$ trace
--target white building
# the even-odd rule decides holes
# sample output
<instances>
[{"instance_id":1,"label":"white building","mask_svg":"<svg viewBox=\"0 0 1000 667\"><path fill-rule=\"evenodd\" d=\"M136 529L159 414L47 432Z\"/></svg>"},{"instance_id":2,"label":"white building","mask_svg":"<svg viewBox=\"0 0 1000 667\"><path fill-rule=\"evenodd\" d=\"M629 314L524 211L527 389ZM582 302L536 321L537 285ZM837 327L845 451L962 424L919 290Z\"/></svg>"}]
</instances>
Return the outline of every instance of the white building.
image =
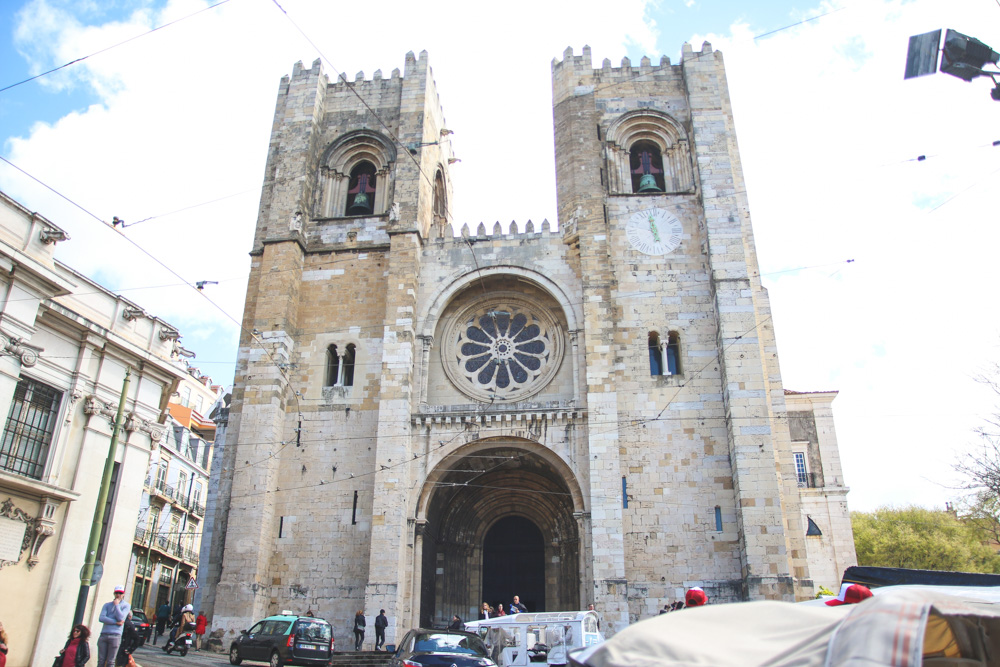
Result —
<instances>
[{"instance_id":1,"label":"white building","mask_svg":"<svg viewBox=\"0 0 1000 667\"><path fill-rule=\"evenodd\" d=\"M215 435L215 423L203 415L215 404L220 387L212 384L211 379L192 367L183 379L168 405L167 432L158 456L153 458L144 483L140 513L134 536L132 571L133 579L132 606L143 609L151 619L160 605L168 603L173 607L191 602L196 581L212 456L212 445Z\"/></svg>"},{"instance_id":2,"label":"white building","mask_svg":"<svg viewBox=\"0 0 1000 667\"><path fill-rule=\"evenodd\" d=\"M0 410L7 415L0 447L0 587L4 592L0 607L0 616L11 639L8 666L48 665L63 645L74 618L84 560L126 369L131 369L125 405L126 418L119 437L98 558L103 564L103 579L90 588L83 623L97 630L100 605L111 599L113 586L127 583L133 531L138 516L143 480L164 434L162 411L185 371L172 357L177 349L178 330L54 259L55 244L69 239L64 230L0 192Z\"/></svg>"}]
</instances>

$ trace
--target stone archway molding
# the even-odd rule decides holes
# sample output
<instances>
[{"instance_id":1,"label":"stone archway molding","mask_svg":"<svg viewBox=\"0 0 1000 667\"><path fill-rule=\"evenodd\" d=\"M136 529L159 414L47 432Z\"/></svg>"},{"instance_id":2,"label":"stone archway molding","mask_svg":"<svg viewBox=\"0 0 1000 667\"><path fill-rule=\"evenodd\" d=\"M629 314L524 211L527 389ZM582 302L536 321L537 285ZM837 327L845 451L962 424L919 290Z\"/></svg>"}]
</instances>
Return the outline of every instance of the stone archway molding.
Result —
<instances>
[{"instance_id":1,"label":"stone archway molding","mask_svg":"<svg viewBox=\"0 0 1000 667\"><path fill-rule=\"evenodd\" d=\"M545 461L565 484L570 494L574 512L589 512L582 489L575 473L562 457L552 450L532 440L513 437L497 436L477 440L464 444L457 445L454 449L441 457L427 475L421 487L416 503L415 520L419 522L427 521L427 510L438 484L443 481L449 472L448 463L449 459L459 459L499 447L506 447L520 449Z\"/></svg>"}]
</instances>

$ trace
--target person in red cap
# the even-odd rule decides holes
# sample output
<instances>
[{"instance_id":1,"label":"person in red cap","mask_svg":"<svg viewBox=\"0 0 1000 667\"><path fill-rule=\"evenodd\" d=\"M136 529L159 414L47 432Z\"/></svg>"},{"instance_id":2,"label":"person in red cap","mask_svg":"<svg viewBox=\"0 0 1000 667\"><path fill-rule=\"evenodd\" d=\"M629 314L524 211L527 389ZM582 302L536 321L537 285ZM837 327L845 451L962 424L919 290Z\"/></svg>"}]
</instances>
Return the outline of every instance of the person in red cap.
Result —
<instances>
[{"instance_id":1,"label":"person in red cap","mask_svg":"<svg viewBox=\"0 0 1000 667\"><path fill-rule=\"evenodd\" d=\"M707 595L701 587L693 587L687 591L685 597L685 607L694 607L706 605L708 601Z\"/></svg>"},{"instance_id":2,"label":"person in red cap","mask_svg":"<svg viewBox=\"0 0 1000 667\"><path fill-rule=\"evenodd\" d=\"M859 584L843 584L837 597L826 601L826 605L831 606L837 606L845 604L857 604L868 598L873 597L873 594L869 588Z\"/></svg>"}]
</instances>

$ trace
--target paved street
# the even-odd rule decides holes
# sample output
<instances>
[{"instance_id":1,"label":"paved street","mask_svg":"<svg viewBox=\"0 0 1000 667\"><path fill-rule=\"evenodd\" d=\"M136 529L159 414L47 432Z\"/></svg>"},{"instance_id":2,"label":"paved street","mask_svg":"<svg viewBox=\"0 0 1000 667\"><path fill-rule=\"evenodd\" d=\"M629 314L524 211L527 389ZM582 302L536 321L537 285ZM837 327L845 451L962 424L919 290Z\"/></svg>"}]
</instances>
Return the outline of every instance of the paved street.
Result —
<instances>
[{"instance_id":1,"label":"paved street","mask_svg":"<svg viewBox=\"0 0 1000 667\"><path fill-rule=\"evenodd\" d=\"M136 650L133 657L139 667L220 667L229 664L227 655L201 651L190 651L187 656L182 657L175 653L168 655L162 651L162 640L157 647L147 644ZM266 663L253 663L243 662L252 665Z\"/></svg>"}]
</instances>

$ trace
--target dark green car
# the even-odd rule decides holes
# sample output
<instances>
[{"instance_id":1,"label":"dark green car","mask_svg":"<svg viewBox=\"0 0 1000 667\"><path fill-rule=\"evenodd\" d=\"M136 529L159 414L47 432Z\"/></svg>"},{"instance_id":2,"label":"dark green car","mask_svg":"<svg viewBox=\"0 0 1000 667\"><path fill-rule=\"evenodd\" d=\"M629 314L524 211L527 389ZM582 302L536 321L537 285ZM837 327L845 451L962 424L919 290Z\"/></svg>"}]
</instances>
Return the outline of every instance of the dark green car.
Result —
<instances>
[{"instance_id":1,"label":"dark green car","mask_svg":"<svg viewBox=\"0 0 1000 667\"><path fill-rule=\"evenodd\" d=\"M331 624L320 618L289 615L274 615L266 618L254 624L250 629L241 631L241 635L230 645L229 660L232 665L239 665L243 660L267 662L273 667L285 665L325 665L330 662L334 647Z\"/></svg>"}]
</instances>

